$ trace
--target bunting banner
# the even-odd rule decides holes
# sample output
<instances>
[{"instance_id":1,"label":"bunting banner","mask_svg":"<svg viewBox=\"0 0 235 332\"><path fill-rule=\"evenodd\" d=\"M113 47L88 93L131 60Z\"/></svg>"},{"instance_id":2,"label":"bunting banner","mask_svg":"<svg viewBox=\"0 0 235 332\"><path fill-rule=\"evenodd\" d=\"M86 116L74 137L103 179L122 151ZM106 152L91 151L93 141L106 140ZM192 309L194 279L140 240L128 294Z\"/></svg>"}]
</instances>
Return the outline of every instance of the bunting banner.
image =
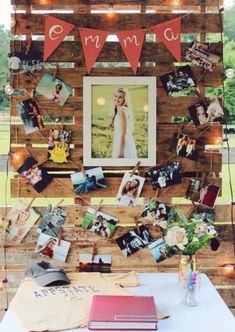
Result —
<instances>
[{"instance_id":1,"label":"bunting banner","mask_svg":"<svg viewBox=\"0 0 235 332\"><path fill-rule=\"evenodd\" d=\"M123 50L134 73L135 75L136 73L140 56L145 36L146 30L140 29L136 30L130 30L117 32L115 33L117 36Z\"/></svg>"},{"instance_id":2,"label":"bunting banner","mask_svg":"<svg viewBox=\"0 0 235 332\"><path fill-rule=\"evenodd\" d=\"M161 40L178 62L181 62L181 19L180 17L175 19L169 20L163 23L158 24L153 26L152 29L155 33Z\"/></svg>"},{"instance_id":3,"label":"bunting banner","mask_svg":"<svg viewBox=\"0 0 235 332\"><path fill-rule=\"evenodd\" d=\"M93 66L101 51L105 42L109 32L101 30L86 28L79 28L81 39L83 50L87 68L88 74L92 70Z\"/></svg>"},{"instance_id":4,"label":"bunting banner","mask_svg":"<svg viewBox=\"0 0 235 332\"><path fill-rule=\"evenodd\" d=\"M69 23L49 15L45 15L45 34L44 51L44 55L43 59L45 62L48 58L63 41L66 36L73 30L75 26Z\"/></svg>"}]
</instances>

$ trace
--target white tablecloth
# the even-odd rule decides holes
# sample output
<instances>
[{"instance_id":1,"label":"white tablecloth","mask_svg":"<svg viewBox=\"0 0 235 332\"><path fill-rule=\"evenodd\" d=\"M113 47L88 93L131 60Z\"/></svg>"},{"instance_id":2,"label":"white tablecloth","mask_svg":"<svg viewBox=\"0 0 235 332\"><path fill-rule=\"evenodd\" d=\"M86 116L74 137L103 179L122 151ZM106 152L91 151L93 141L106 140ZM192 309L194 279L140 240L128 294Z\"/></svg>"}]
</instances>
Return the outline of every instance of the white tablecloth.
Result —
<instances>
[{"instance_id":1,"label":"white tablecloth","mask_svg":"<svg viewBox=\"0 0 235 332\"><path fill-rule=\"evenodd\" d=\"M235 319L230 311L206 275L202 274L201 277L200 286L197 292L197 299L198 305L195 307L188 307L180 303L180 294L178 281L178 277L176 273L139 273L138 276L141 282L141 287L129 288L128 289L137 295L153 295L158 308L162 311L166 312L170 314L170 318L158 321L158 327L159 331L170 332L235 332ZM10 310L8 310L0 325L0 332L25 332L22 328L19 322ZM74 329L72 330L66 330L66 332L87 332L87 329Z\"/></svg>"}]
</instances>

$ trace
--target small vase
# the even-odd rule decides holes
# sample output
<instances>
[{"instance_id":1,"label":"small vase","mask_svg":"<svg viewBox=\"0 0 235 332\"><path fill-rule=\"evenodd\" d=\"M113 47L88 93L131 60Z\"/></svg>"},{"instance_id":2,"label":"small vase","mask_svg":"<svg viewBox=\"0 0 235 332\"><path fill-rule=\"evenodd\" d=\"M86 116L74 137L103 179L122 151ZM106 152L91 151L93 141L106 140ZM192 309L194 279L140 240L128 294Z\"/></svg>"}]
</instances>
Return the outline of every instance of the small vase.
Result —
<instances>
[{"instance_id":1,"label":"small vase","mask_svg":"<svg viewBox=\"0 0 235 332\"><path fill-rule=\"evenodd\" d=\"M197 304L195 296L196 294L196 290L198 279L198 273L197 268L196 259L195 255L189 256L191 255L183 255L180 257L179 268L179 274L180 288L182 303L187 305L190 306L196 306Z\"/></svg>"}]
</instances>

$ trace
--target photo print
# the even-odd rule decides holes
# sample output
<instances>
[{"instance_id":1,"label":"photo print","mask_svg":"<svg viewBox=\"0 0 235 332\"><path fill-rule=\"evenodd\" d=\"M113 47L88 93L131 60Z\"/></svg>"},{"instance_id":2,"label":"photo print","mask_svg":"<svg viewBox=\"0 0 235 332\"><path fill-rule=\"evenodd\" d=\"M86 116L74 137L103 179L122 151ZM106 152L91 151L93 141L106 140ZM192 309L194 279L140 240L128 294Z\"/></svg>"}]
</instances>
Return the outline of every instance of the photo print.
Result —
<instances>
[{"instance_id":1,"label":"photo print","mask_svg":"<svg viewBox=\"0 0 235 332\"><path fill-rule=\"evenodd\" d=\"M16 109L18 113L21 118L26 134L29 134L44 128L43 122L38 108L37 105L34 100L30 98L17 103L16 105Z\"/></svg>"},{"instance_id":2,"label":"photo print","mask_svg":"<svg viewBox=\"0 0 235 332\"><path fill-rule=\"evenodd\" d=\"M109 215L96 210L92 208L88 208L88 209L84 217L82 224L82 229L86 229L103 237L109 238L112 234L114 232L118 219Z\"/></svg>"},{"instance_id":3,"label":"photo print","mask_svg":"<svg viewBox=\"0 0 235 332\"><path fill-rule=\"evenodd\" d=\"M8 54L8 63L9 69L14 70L12 71L22 73L26 74L29 73L33 74L35 72L41 72L43 69L42 56L42 52L33 50L30 50L28 54L27 55L23 52L19 52L11 53Z\"/></svg>"},{"instance_id":4,"label":"photo print","mask_svg":"<svg viewBox=\"0 0 235 332\"><path fill-rule=\"evenodd\" d=\"M28 183L32 185L35 190L39 193L43 191L52 180L52 175L47 173L47 171L42 167L37 166L37 162L33 157L29 157L25 160L24 164L16 171L20 174L20 176L26 179L26 183Z\"/></svg>"},{"instance_id":5,"label":"photo print","mask_svg":"<svg viewBox=\"0 0 235 332\"><path fill-rule=\"evenodd\" d=\"M199 205L196 207L196 211L193 212L191 217L192 219L201 220L204 222L212 224L216 223L215 222L215 210L210 208L205 208Z\"/></svg>"},{"instance_id":6,"label":"photo print","mask_svg":"<svg viewBox=\"0 0 235 332\"><path fill-rule=\"evenodd\" d=\"M150 250L156 262L158 263L165 260L167 258L172 256L172 255L177 253L177 250L174 251L173 248L169 253L166 249L166 245L165 241L161 238L149 244L148 247Z\"/></svg>"},{"instance_id":7,"label":"photo print","mask_svg":"<svg viewBox=\"0 0 235 332\"><path fill-rule=\"evenodd\" d=\"M85 166L135 166L138 160L142 166L150 166L154 165L156 158L156 77L113 77L84 77L83 84L83 92L84 110L86 110L83 115L83 129L84 158L83 162Z\"/></svg>"},{"instance_id":8,"label":"photo print","mask_svg":"<svg viewBox=\"0 0 235 332\"><path fill-rule=\"evenodd\" d=\"M195 202L199 199L199 196L200 190L202 187L202 183L200 179L190 179L190 182L187 189L186 194L186 198L187 198Z\"/></svg>"},{"instance_id":9,"label":"photo print","mask_svg":"<svg viewBox=\"0 0 235 332\"><path fill-rule=\"evenodd\" d=\"M71 174L71 179L73 184L74 192L78 195L88 193L95 190L99 189L103 189L107 187L105 183L102 167L97 167L84 171L86 172L77 172L73 174Z\"/></svg>"},{"instance_id":10,"label":"photo print","mask_svg":"<svg viewBox=\"0 0 235 332\"><path fill-rule=\"evenodd\" d=\"M34 253L37 253L50 258L50 259L54 259L61 262L65 262L67 257L68 253L71 243L67 241L61 240L59 244L59 242L58 238L53 237L43 233L39 235L36 248Z\"/></svg>"},{"instance_id":11,"label":"photo print","mask_svg":"<svg viewBox=\"0 0 235 332\"><path fill-rule=\"evenodd\" d=\"M16 204L7 214L3 221L8 221L9 225L6 235L6 240L7 244L16 244L20 243L35 223L38 219L39 219L40 215L33 207L28 208L28 204L20 200Z\"/></svg>"},{"instance_id":12,"label":"photo print","mask_svg":"<svg viewBox=\"0 0 235 332\"><path fill-rule=\"evenodd\" d=\"M116 197L120 204L131 207L135 207L137 203L137 198L139 197L145 181L145 178L135 175L130 174L132 173L125 173L124 175L120 186Z\"/></svg>"},{"instance_id":13,"label":"photo print","mask_svg":"<svg viewBox=\"0 0 235 332\"><path fill-rule=\"evenodd\" d=\"M181 67L177 67L176 72L173 71L168 73L161 76L160 75L160 79L166 92L167 92L167 95L172 96L177 95L182 91L188 88L196 86L196 80L190 67L191 66L183 66Z\"/></svg>"},{"instance_id":14,"label":"photo print","mask_svg":"<svg viewBox=\"0 0 235 332\"><path fill-rule=\"evenodd\" d=\"M67 131L63 129L55 128L54 129L50 129L48 139L48 148L49 160L51 160L56 163L63 163L68 162L69 153L69 149L71 141L71 131Z\"/></svg>"},{"instance_id":15,"label":"photo print","mask_svg":"<svg viewBox=\"0 0 235 332\"><path fill-rule=\"evenodd\" d=\"M68 97L72 95L73 90L70 86L59 79L57 77L53 82L53 75L49 74L50 73L45 73L43 76L36 89L36 92L41 95L42 95L52 101L56 102L59 106L64 106L65 102L67 101Z\"/></svg>"},{"instance_id":16,"label":"photo print","mask_svg":"<svg viewBox=\"0 0 235 332\"><path fill-rule=\"evenodd\" d=\"M215 185L207 184L209 185L204 185L200 190L199 194L199 198L196 202L199 204L201 204L210 207L214 208L215 201L218 195L219 195L220 189L218 186L213 186Z\"/></svg>"},{"instance_id":17,"label":"photo print","mask_svg":"<svg viewBox=\"0 0 235 332\"><path fill-rule=\"evenodd\" d=\"M68 213L64 210L58 207L53 208L52 205L49 204L45 211L41 214L40 223L37 230L39 233L43 233L52 236L58 235L59 232L64 222L67 217Z\"/></svg>"},{"instance_id":18,"label":"photo print","mask_svg":"<svg viewBox=\"0 0 235 332\"><path fill-rule=\"evenodd\" d=\"M195 41L193 41L190 46L186 53L185 58L185 59L190 61L198 66L203 68L208 71L213 72L216 66L216 65L220 60L220 55L216 54L210 47L209 45Z\"/></svg>"},{"instance_id":19,"label":"photo print","mask_svg":"<svg viewBox=\"0 0 235 332\"><path fill-rule=\"evenodd\" d=\"M166 205L166 204L158 202L154 200L150 199L149 199L145 201L144 211L142 213L142 217L149 221L155 225L159 225L161 228L166 229L169 224L174 222L178 220L180 218L184 220L185 216L179 213L179 210Z\"/></svg>"},{"instance_id":20,"label":"photo print","mask_svg":"<svg viewBox=\"0 0 235 332\"><path fill-rule=\"evenodd\" d=\"M146 176L150 178L153 189L155 190L159 188L163 188L169 186L182 182L182 172L180 167L180 163L178 161L168 162L167 166L163 167L154 167L150 169L146 172Z\"/></svg>"},{"instance_id":21,"label":"photo print","mask_svg":"<svg viewBox=\"0 0 235 332\"><path fill-rule=\"evenodd\" d=\"M205 101L201 101L196 104L193 105L188 108L191 118L196 126L197 126L212 122L220 122L223 120L224 114L223 110L217 97L209 97L205 98Z\"/></svg>"},{"instance_id":22,"label":"photo print","mask_svg":"<svg viewBox=\"0 0 235 332\"><path fill-rule=\"evenodd\" d=\"M193 137L186 134L182 134L178 135L178 133L174 133L172 139L171 144L169 150L170 151L174 153L178 156L184 157L196 161L203 150L203 146L200 143L200 141Z\"/></svg>"},{"instance_id":23,"label":"photo print","mask_svg":"<svg viewBox=\"0 0 235 332\"><path fill-rule=\"evenodd\" d=\"M80 254L79 257L79 272L94 272L109 273L111 272L112 256L110 255L100 255L84 254Z\"/></svg>"},{"instance_id":24,"label":"photo print","mask_svg":"<svg viewBox=\"0 0 235 332\"><path fill-rule=\"evenodd\" d=\"M146 226L142 225L141 226L132 230L131 230L127 233L116 239L116 241L124 256L127 257L133 254L142 248L148 245L152 240L152 238Z\"/></svg>"}]
</instances>

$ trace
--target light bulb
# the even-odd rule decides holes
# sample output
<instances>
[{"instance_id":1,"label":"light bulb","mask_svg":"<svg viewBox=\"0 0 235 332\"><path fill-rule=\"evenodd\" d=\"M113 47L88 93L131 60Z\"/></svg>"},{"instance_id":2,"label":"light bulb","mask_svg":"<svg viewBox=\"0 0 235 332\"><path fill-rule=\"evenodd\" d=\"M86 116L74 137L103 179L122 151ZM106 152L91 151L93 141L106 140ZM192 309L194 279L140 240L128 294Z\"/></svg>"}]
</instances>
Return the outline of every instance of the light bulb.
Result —
<instances>
[{"instance_id":1,"label":"light bulb","mask_svg":"<svg viewBox=\"0 0 235 332\"><path fill-rule=\"evenodd\" d=\"M97 99L97 103L100 107L101 106L105 105L106 101L104 97L98 97Z\"/></svg>"},{"instance_id":2,"label":"light bulb","mask_svg":"<svg viewBox=\"0 0 235 332\"><path fill-rule=\"evenodd\" d=\"M14 90L12 86L10 85L6 85L4 90L5 92L5 94L10 95L12 95L14 92Z\"/></svg>"},{"instance_id":3,"label":"light bulb","mask_svg":"<svg viewBox=\"0 0 235 332\"><path fill-rule=\"evenodd\" d=\"M147 114L148 110L148 104L145 104L143 107L144 112L146 112Z\"/></svg>"},{"instance_id":4,"label":"light bulb","mask_svg":"<svg viewBox=\"0 0 235 332\"><path fill-rule=\"evenodd\" d=\"M225 10L229 10L232 9L233 5L234 7L235 1L233 0L225 0L224 3L224 8Z\"/></svg>"},{"instance_id":5,"label":"light bulb","mask_svg":"<svg viewBox=\"0 0 235 332\"><path fill-rule=\"evenodd\" d=\"M233 78L235 76L234 69L232 68L228 68L230 69L226 69L225 72L225 76L228 78Z\"/></svg>"}]
</instances>

